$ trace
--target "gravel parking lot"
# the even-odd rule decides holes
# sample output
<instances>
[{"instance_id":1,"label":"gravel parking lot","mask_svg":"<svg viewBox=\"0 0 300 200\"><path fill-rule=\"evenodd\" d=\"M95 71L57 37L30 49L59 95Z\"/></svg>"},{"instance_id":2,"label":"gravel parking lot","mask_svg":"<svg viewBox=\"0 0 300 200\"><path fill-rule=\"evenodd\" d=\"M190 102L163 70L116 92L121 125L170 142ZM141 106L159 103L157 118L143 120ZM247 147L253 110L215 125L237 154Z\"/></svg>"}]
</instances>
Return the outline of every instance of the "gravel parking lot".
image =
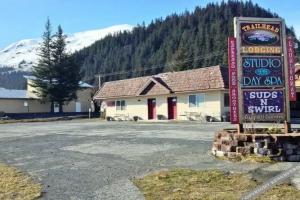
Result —
<instances>
[{"instance_id":1,"label":"gravel parking lot","mask_svg":"<svg viewBox=\"0 0 300 200\"><path fill-rule=\"evenodd\" d=\"M97 120L78 120L76 121L67 121L43 123L6 124L0 126L0 161L15 166L31 175L43 184L45 193L41 199L127 199L143 199L141 194L130 180L136 176L141 176L147 173L162 169L179 168L208 169L213 168L234 171L247 171L262 167L266 165L236 163L236 164L225 161L217 160L210 155L211 142L215 131L232 126L227 123L157 123L111 122L101 122ZM288 167L286 164L279 166L273 165L267 169L272 171Z\"/></svg>"}]
</instances>

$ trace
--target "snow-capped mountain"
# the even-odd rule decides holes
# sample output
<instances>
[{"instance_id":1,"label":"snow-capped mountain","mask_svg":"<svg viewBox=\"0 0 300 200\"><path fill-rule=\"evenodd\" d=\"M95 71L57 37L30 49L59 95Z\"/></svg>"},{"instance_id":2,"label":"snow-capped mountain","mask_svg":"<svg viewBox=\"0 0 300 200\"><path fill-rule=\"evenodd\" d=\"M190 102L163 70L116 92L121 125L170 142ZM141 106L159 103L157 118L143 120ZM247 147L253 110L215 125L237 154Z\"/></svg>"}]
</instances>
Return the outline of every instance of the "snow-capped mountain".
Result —
<instances>
[{"instance_id":1,"label":"snow-capped mountain","mask_svg":"<svg viewBox=\"0 0 300 200\"><path fill-rule=\"evenodd\" d=\"M38 57L37 55L39 46L42 41L40 37L35 39L27 39L16 42L1 50L0 51L0 68L2 64L3 65L8 66L13 66L17 70L30 71L33 64L37 61ZM114 34L119 32L128 31L132 30L133 26L126 24L122 24L124 25L120 25L112 26L107 28L76 33L67 35L66 44L67 42L67 51L70 53L74 52L88 46L92 44L96 41L110 34Z\"/></svg>"}]
</instances>

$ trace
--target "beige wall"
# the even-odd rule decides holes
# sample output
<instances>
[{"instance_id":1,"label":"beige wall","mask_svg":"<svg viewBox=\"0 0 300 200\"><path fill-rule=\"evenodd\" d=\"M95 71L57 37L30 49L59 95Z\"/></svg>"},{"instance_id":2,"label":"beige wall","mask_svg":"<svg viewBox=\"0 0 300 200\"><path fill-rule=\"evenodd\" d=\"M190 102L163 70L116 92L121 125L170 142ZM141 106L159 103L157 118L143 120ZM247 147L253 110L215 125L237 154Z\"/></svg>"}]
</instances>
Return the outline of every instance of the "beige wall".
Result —
<instances>
[{"instance_id":1,"label":"beige wall","mask_svg":"<svg viewBox=\"0 0 300 200\"><path fill-rule=\"evenodd\" d=\"M220 91L221 93L221 100L220 98L221 104L221 111L222 115L223 115L229 112L230 111L230 107L228 105L227 107L223 106L224 104L224 95L225 93L229 94L229 91L227 90L225 91Z\"/></svg>"},{"instance_id":2,"label":"beige wall","mask_svg":"<svg viewBox=\"0 0 300 200\"><path fill-rule=\"evenodd\" d=\"M50 104L49 102L45 103L41 103L38 99L0 99L0 112L2 111L6 113L28 113L28 108L30 113L35 113L50 112ZM80 102L81 112L88 112L90 107L91 107L91 99L92 92L93 92L91 88L84 88L86 89L79 90L77 93L77 100L72 101L67 104L63 106L63 111L66 112L76 112L76 102ZM37 98L35 94L31 91L35 90L28 83L27 88L27 97L32 98ZM28 107L23 106L25 101L28 102Z\"/></svg>"},{"instance_id":3,"label":"beige wall","mask_svg":"<svg viewBox=\"0 0 300 200\"><path fill-rule=\"evenodd\" d=\"M31 99L0 99L0 112L11 113L35 113L50 112L50 104L49 102L45 103L41 103L39 100ZM91 95L91 90L89 89L85 89L87 90L79 91L78 94L78 98L76 101L72 101L67 104L63 107L64 112L76 112L76 103L74 102L80 102L81 106L81 112L88 112L91 105L90 100L91 100L90 93ZM24 104L25 100L28 104L28 107L25 107Z\"/></svg>"},{"instance_id":4,"label":"beige wall","mask_svg":"<svg viewBox=\"0 0 300 200\"><path fill-rule=\"evenodd\" d=\"M295 84L297 91L299 90L300 92L300 80L296 80L295 83Z\"/></svg>"},{"instance_id":5,"label":"beige wall","mask_svg":"<svg viewBox=\"0 0 300 200\"><path fill-rule=\"evenodd\" d=\"M26 113L30 112L31 113L46 112L50 112L50 104L43 104L38 101L39 100L25 99L0 99L0 112L11 113ZM24 104L25 100L28 104L28 107L25 107Z\"/></svg>"},{"instance_id":6,"label":"beige wall","mask_svg":"<svg viewBox=\"0 0 300 200\"><path fill-rule=\"evenodd\" d=\"M106 101L125 100L126 102L126 110L116 110L115 106L106 108L106 116L113 117L120 114L128 116L132 118L134 116L138 116L145 120L149 119L148 118L148 114L147 99L150 98L156 98L156 115L162 115L168 118L168 110L167 97L177 97L177 119L182 120L186 120L186 112L194 112L201 113L203 116L208 115L212 116L220 120L222 115L230 109L223 106L224 104L223 96L225 91L208 91L206 92L199 92L180 94L153 96L127 98L113 99L106 100ZM200 107L189 107L189 94L197 94L199 93L204 93L205 97L204 105Z\"/></svg>"},{"instance_id":7,"label":"beige wall","mask_svg":"<svg viewBox=\"0 0 300 200\"><path fill-rule=\"evenodd\" d=\"M77 92L77 100L72 101L63 106L63 111L66 112L76 112L76 102L80 103L81 111L82 112L88 112L91 107L91 101L92 97L91 97L93 90L92 88L83 88ZM38 98L37 96L33 91L37 90L36 89L36 88L31 87L30 84L32 84L32 81L29 79L27 79L27 97L32 98Z\"/></svg>"},{"instance_id":8,"label":"beige wall","mask_svg":"<svg viewBox=\"0 0 300 200\"><path fill-rule=\"evenodd\" d=\"M36 91L36 88L35 88L31 86L32 82L32 80L28 79L27 80L27 97L30 98L38 98L36 94L33 92Z\"/></svg>"},{"instance_id":9,"label":"beige wall","mask_svg":"<svg viewBox=\"0 0 300 200\"><path fill-rule=\"evenodd\" d=\"M93 92L91 88L86 88L88 89L79 90L77 93L77 100L72 101L65 105L64 106L63 108L64 112L75 112L76 110L76 102L80 103L81 105L81 112L88 112L91 107L91 103L92 97L91 98L92 92Z\"/></svg>"}]
</instances>

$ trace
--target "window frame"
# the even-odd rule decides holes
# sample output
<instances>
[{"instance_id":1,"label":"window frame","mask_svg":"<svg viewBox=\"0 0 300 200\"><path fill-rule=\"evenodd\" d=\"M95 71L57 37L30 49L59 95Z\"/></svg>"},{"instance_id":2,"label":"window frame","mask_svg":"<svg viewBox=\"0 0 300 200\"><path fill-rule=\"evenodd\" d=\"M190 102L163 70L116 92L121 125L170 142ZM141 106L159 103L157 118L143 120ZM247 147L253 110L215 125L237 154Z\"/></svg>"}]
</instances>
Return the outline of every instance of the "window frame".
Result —
<instances>
[{"instance_id":1,"label":"window frame","mask_svg":"<svg viewBox=\"0 0 300 200\"><path fill-rule=\"evenodd\" d=\"M197 97L194 93L193 95L189 95L188 98L188 103L190 108L197 107ZM191 98L193 97L194 102L191 102Z\"/></svg>"},{"instance_id":2,"label":"window frame","mask_svg":"<svg viewBox=\"0 0 300 200\"><path fill-rule=\"evenodd\" d=\"M191 94L188 96L188 100L189 108L197 108L204 107L205 103L205 93L198 93L196 94ZM195 102L193 103L191 103L191 97L194 97L195 98Z\"/></svg>"},{"instance_id":3,"label":"window frame","mask_svg":"<svg viewBox=\"0 0 300 200\"><path fill-rule=\"evenodd\" d=\"M224 93L223 100L223 106L226 107L230 107L230 98L229 93ZM226 99L228 100L225 100Z\"/></svg>"},{"instance_id":4,"label":"window frame","mask_svg":"<svg viewBox=\"0 0 300 200\"><path fill-rule=\"evenodd\" d=\"M124 100L116 100L115 102L115 106L117 111L121 111L126 110L126 101Z\"/></svg>"}]
</instances>

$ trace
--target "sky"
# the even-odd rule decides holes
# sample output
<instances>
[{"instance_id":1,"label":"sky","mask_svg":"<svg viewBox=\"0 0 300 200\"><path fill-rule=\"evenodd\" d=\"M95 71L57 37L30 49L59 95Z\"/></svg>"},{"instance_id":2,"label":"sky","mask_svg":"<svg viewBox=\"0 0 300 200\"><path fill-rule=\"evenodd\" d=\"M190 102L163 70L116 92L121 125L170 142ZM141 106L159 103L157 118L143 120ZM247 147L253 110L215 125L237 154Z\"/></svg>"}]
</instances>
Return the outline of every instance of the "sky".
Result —
<instances>
[{"instance_id":1,"label":"sky","mask_svg":"<svg viewBox=\"0 0 300 200\"><path fill-rule=\"evenodd\" d=\"M136 25L145 22L147 25L151 20L169 15L173 13L181 13L186 10L191 11L197 6L203 7L209 2L221 2L217 0L0 0L0 50L12 43L22 39L37 38L41 36L44 30L45 20L49 17L54 28L60 23L66 33L71 33L108 27L113 25L124 24ZM287 25L295 28L297 36L300 37L300 5L299 0L252 0L252 2L257 3L263 7L277 13L286 20Z\"/></svg>"}]
</instances>

